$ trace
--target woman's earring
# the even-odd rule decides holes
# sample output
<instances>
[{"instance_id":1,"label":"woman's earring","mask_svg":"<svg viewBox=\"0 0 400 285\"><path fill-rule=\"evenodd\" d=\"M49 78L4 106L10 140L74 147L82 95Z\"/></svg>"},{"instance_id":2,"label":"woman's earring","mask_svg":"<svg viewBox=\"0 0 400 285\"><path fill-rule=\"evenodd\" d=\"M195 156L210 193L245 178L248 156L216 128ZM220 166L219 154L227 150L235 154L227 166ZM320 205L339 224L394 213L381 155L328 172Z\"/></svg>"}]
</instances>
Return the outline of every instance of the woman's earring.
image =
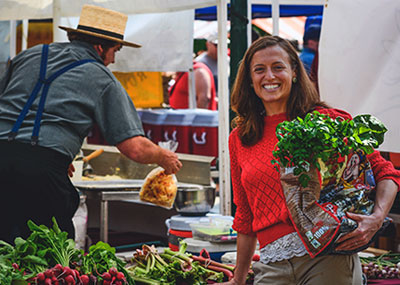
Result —
<instances>
[{"instance_id":1,"label":"woman's earring","mask_svg":"<svg viewBox=\"0 0 400 285\"><path fill-rule=\"evenodd\" d=\"M292 82L295 84L297 82L297 78L295 77L293 77Z\"/></svg>"},{"instance_id":2,"label":"woman's earring","mask_svg":"<svg viewBox=\"0 0 400 285\"><path fill-rule=\"evenodd\" d=\"M255 86L251 83L250 85L252 89L254 87Z\"/></svg>"}]
</instances>

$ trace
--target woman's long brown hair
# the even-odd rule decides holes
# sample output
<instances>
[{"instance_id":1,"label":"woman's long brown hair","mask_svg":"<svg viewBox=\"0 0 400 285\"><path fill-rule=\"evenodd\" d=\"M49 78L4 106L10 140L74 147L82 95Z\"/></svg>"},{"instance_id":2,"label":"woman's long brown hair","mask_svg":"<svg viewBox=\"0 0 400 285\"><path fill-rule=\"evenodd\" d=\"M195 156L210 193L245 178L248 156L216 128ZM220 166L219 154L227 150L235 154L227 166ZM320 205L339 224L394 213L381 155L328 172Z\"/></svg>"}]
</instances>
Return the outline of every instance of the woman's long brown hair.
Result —
<instances>
[{"instance_id":1,"label":"woman's long brown hair","mask_svg":"<svg viewBox=\"0 0 400 285\"><path fill-rule=\"evenodd\" d=\"M288 54L291 67L296 74L297 82L292 84L291 91L286 108L288 119L292 120L298 116L303 117L317 106L327 107L329 106L320 100L319 95L309 78L301 62L295 49L288 41L277 36L266 36L258 39L249 47L240 63L237 75L232 89L231 98L231 108L237 115L232 123L233 127L237 126L239 130L239 134L241 141L244 145L250 146L256 144L263 136L265 110L262 101L255 93L251 85L251 79L250 64L255 53L266 48L278 45Z\"/></svg>"}]
</instances>

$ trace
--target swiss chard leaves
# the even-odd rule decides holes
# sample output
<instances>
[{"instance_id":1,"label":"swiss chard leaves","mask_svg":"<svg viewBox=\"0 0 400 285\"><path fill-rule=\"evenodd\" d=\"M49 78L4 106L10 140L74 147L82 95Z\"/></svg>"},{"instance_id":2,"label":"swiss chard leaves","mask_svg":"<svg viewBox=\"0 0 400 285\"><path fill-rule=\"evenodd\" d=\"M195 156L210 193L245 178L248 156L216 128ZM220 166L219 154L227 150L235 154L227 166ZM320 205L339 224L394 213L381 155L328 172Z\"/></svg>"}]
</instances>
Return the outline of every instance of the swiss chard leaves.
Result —
<instances>
[{"instance_id":1,"label":"swiss chard leaves","mask_svg":"<svg viewBox=\"0 0 400 285\"><path fill-rule=\"evenodd\" d=\"M384 135L387 130L385 126L378 119L371 115L358 115L352 120L346 120L341 117L333 119L327 115L315 111L306 115L304 119L300 118L290 121L284 121L277 126L276 133L278 140L276 147L273 154L276 159L271 162L274 164L278 164L282 167L293 167L294 174L299 175L299 182L304 187L308 185L309 177L305 174L310 167L320 168L319 160L327 164L338 161L339 158L348 155L351 151L359 149L363 150L367 154L372 153L379 145L383 143Z\"/></svg>"}]
</instances>

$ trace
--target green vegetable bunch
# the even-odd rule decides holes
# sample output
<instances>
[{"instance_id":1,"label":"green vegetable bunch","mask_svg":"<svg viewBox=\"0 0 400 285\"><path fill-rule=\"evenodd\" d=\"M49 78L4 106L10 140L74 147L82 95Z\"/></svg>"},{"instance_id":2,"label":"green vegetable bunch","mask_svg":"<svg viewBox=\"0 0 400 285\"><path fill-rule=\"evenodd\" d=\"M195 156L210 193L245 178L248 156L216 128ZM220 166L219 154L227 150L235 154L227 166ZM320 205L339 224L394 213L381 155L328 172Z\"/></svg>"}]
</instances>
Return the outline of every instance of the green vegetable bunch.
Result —
<instances>
[{"instance_id":1,"label":"green vegetable bunch","mask_svg":"<svg viewBox=\"0 0 400 285\"><path fill-rule=\"evenodd\" d=\"M116 268L118 271L123 273L127 280L128 284L134 284L133 280L128 274L125 268L126 263L116 256L116 249L108 244L100 241L95 244L90 246L87 254L82 257L82 264L80 268L80 271L85 274L92 275L92 274L104 279L105 278L101 276L108 272L110 268Z\"/></svg>"},{"instance_id":2,"label":"green vegetable bunch","mask_svg":"<svg viewBox=\"0 0 400 285\"><path fill-rule=\"evenodd\" d=\"M387 130L385 126L378 119L371 115L358 115L352 120L346 120L341 117L333 119L327 115L315 111L306 115L304 119L299 117L291 121L286 121L281 123L277 126L276 133L278 140L276 147L273 153L276 160L272 160L272 164L277 164L281 167L286 168L293 167L293 175L299 175L299 182L303 187L307 186L310 179L311 178L305 173L314 167L321 171L321 161L327 165L333 165L341 158L356 150L362 150L368 155L384 141L384 134Z\"/></svg>"}]
</instances>

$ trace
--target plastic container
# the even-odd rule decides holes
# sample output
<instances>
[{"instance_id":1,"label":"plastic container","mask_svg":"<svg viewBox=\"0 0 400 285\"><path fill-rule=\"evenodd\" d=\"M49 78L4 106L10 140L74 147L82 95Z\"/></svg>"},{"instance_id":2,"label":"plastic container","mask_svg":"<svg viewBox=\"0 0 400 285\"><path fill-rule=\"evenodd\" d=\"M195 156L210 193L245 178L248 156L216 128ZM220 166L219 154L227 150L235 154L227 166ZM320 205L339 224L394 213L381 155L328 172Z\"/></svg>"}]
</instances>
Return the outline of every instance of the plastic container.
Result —
<instances>
[{"instance_id":1,"label":"plastic container","mask_svg":"<svg viewBox=\"0 0 400 285\"><path fill-rule=\"evenodd\" d=\"M163 127L165 119L167 115L167 110L161 109L159 110L142 110L141 118L143 126L144 131L147 138L148 138L155 143L158 144L159 141L164 141L163 136Z\"/></svg>"},{"instance_id":2,"label":"plastic container","mask_svg":"<svg viewBox=\"0 0 400 285\"><path fill-rule=\"evenodd\" d=\"M190 225L192 232L194 240L195 239L213 242L219 242L219 243L236 241L237 236L237 232L232 229L233 217L229 216L217 216L210 216L200 220L198 222L192 223Z\"/></svg>"},{"instance_id":3,"label":"plastic container","mask_svg":"<svg viewBox=\"0 0 400 285\"><path fill-rule=\"evenodd\" d=\"M163 141L167 141L172 140L178 142L178 147L176 152L189 154L192 153L191 150L190 137L191 139L191 126L196 113L191 109L181 109L177 110L169 110L165 118L163 128Z\"/></svg>"},{"instance_id":4,"label":"plastic container","mask_svg":"<svg viewBox=\"0 0 400 285\"><path fill-rule=\"evenodd\" d=\"M207 241L200 240L192 238L187 238L183 240L187 243L187 247L186 251L195 255L199 255L202 249L206 249L209 253L212 260L219 262L221 262L221 258L224 254L228 252L232 252L236 251L236 243L215 243Z\"/></svg>"},{"instance_id":5,"label":"plastic container","mask_svg":"<svg viewBox=\"0 0 400 285\"><path fill-rule=\"evenodd\" d=\"M198 109L194 118L192 125L192 153L198 155L203 155L217 157L218 155L218 127L219 123L218 118L218 111L214 111L202 109Z\"/></svg>"}]
</instances>

